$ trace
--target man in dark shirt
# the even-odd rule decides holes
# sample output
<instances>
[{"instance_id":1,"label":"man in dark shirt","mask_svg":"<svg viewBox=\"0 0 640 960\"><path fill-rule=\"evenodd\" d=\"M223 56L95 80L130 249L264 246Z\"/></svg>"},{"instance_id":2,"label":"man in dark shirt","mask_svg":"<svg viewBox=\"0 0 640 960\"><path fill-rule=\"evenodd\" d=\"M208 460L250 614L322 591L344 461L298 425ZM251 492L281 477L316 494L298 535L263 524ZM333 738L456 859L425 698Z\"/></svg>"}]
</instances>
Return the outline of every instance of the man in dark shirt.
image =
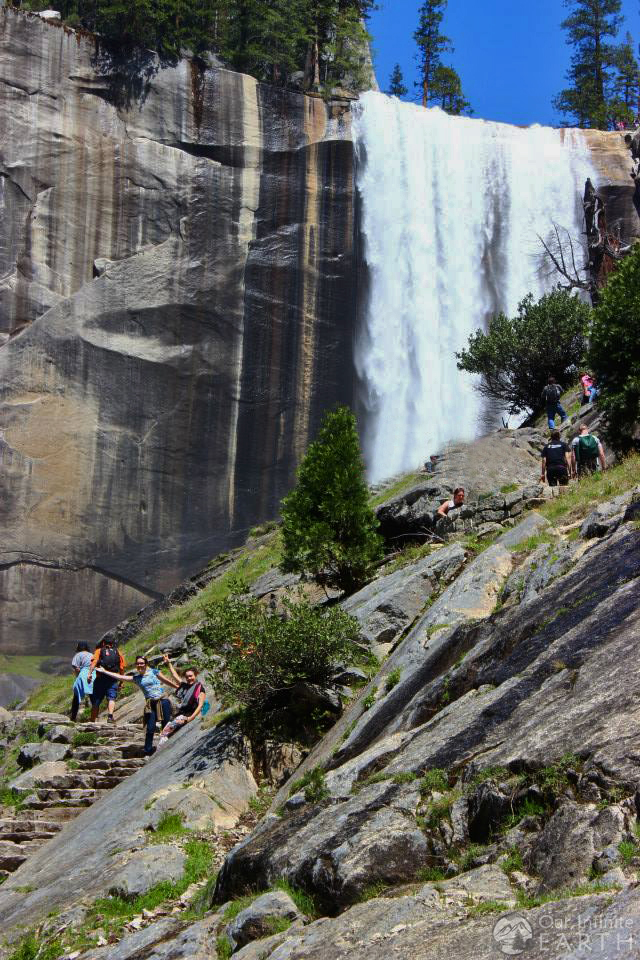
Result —
<instances>
[{"instance_id":1,"label":"man in dark shirt","mask_svg":"<svg viewBox=\"0 0 640 960\"><path fill-rule=\"evenodd\" d=\"M568 485L570 472L571 459L570 448L561 438L559 430L553 430L551 434L551 440L544 448L542 452L541 471L541 482L547 481L550 486L562 485Z\"/></svg>"}]
</instances>

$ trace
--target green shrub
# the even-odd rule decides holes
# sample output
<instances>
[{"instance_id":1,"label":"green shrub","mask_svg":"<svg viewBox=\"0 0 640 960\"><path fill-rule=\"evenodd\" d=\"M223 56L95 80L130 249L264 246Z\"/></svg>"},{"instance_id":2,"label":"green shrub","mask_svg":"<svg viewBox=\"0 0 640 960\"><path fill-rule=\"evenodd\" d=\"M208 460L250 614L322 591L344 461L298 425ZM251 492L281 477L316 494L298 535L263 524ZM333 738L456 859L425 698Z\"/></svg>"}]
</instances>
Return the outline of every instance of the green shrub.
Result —
<instances>
[{"instance_id":1,"label":"green shrub","mask_svg":"<svg viewBox=\"0 0 640 960\"><path fill-rule=\"evenodd\" d=\"M304 789L305 800L310 803L318 803L325 799L330 795L326 785L325 776L324 772L320 766L316 766L292 783L289 792L290 796Z\"/></svg>"},{"instance_id":2,"label":"green shrub","mask_svg":"<svg viewBox=\"0 0 640 960\"><path fill-rule=\"evenodd\" d=\"M64 952L61 942L57 939L47 942L43 942L41 938L32 933L22 939L13 952L9 955L8 960L57 960Z\"/></svg>"},{"instance_id":3,"label":"green shrub","mask_svg":"<svg viewBox=\"0 0 640 960\"><path fill-rule=\"evenodd\" d=\"M377 687L373 687L371 691L363 698L362 703L363 710L366 711L370 709L374 704L376 700Z\"/></svg>"},{"instance_id":4,"label":"green shrub","mask_svg":"<svg viewBox=\"0 0 640 960\"><path fill-rule=\"evenodd\" d=\"M401 672L400 668L395 668L387 677L385 683L385 690L388 694L400 681L401 677Z\"/></svg>"},{"instance_id":5,"label":"green shrub","mask_svg":"<svg viewBox=\"0 0 640 960\"><path fill-rule=\"evenodd\" d=\"M416 876L416 880L420 882L429 883L440 882L446 879L446 874L440 867L430 866L419 870Z\"/></svg>"},{"instance_id":6,"label":"green shrub","mask_svg":"<svg viewBox=\"0 0 640 960\"><path fill-rule=\"evenodd\" d=\"M616 448L627 450L632 446L634 426L640 419L640 247L636 246L630 255L623 260L614 274L610 276L594 313L588 360L603 391L597 402L605 415L609 437Z\"/></svg>"},{"instance_id":7,"label":"green shrub","mask_svg":"<svg viewBox=\"0 0 640 960\"><path fill-rule=\"evenodd\" d=\"M336 606L326 610L312 606L305 598L298 601L284 600L286 618L269 610L254 597L243 595L213 601L205 606L206 621L199 634L210 665L210 673L216 692L223 702L239 703L254 710L266 709L276 695L282 700L285 693L300 682L325 685L330 681L337 662L352 663L358 656L359 625L356 620ZM224 670L219 667L219 657L225 660Z\"/></svg>"},{"instance_id":8,"label":"green shrub","mask_svg":"<svg viewBox=\"0 0 640 960\"><path fill-rule=\"evenodd\" d=\"M175 812L166 811L161 817L153 832L155 839L162 841L167 839L180 837L189 834L189 830L183 825L183 814Z\"/></svg>"},{"instance_id":9,"label":"green shrub","mask_svg":"<svg viewBox=\"0 0 640 960\"><path fill-rule=\"evenodd\" d=\"M216 950L217 960L230 960L233 950L230 940L224 933L217 936L216 943Z\"/></svg>"},{"instance_id":10,"label":"green shrub","mask_svg":"<svg viewBox=\"0 0 640 960\"><path fill-rule=\"evenodd\" d=\"M508 852L506 857L502 863L502 870L508 875L515 871L524 871L524 865L522 855L519 849L514 846Z\"/></svg>"},{"instance_id":11,"label":"green shrub","mask_svg":"<svg viewBox=\"0 0 640 960\"><path fill-rule=\"evenodd\" d=\"M365 583L383 554L382 540L377 532L378 522L370 504L354 414L346 407L341 407L325 416L317 438L309 447L298 471L297 486L282 502L282 525L283 557L280 569L286 572L307 573L317 577L326 577L348 593Z\"/></svg>"},{"instance_id":12,"label":"green shrub","mask_svg":"<svg viewBox=\"0 0 640 960\"><path fill-rule=\"evenodd\" d=\"M618 848L623 864L628 865L638 854L638 846L632 841L621 841Z\"/></svg>"},{"instance_id":13,"label":"green shrub","mask_svg":"<svg viewBox=\"0 0 640 960\"><path fill-rule=\"evenodd\" d=\"M571 375L570 370L582 363L587 343L586 336L592 310L582 301L564 290L556 290L544 296L536 303L530 293L519 305L517 317L509 318L501 313L490 318L487 333L479 329L469 338L468 347L456 355L459 369L480 375L479 391L484 395L500 401L512 413L538 409L541 405L541 394L549 375L553 375L559 383L566 384Z\"/></svg>"}]
</instances>

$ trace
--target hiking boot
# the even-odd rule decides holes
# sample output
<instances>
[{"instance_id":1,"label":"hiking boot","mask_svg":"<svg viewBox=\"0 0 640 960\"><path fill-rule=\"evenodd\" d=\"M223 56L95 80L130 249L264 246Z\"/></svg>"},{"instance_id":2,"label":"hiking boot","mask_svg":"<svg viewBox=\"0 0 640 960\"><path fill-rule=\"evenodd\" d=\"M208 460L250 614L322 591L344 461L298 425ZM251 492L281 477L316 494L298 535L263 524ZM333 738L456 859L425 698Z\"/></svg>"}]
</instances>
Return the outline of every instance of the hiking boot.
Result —
<instances>
[{"instance_id":1,"label":"hiking boot","mask_svg":"<svg viewBox=\"0 0 640 960\"><path fill-rule=\"evenodd\" d=\"M107 719L108 722L116 724L115 723L115 719L113 715L112 714L108 714Z\"/></svg>"}]
</instances>

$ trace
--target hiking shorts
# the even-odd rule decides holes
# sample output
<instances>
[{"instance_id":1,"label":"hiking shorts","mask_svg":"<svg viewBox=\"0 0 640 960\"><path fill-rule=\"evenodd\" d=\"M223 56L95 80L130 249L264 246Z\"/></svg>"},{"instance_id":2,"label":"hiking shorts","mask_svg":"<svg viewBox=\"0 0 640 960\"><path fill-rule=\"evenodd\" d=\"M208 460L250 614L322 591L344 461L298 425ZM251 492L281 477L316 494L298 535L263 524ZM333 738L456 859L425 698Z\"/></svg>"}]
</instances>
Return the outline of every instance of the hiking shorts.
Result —
<instances>
[{"instance_id":1,"label":"hiking shorts","mask_svg":"<svg viewBox=\"0 0 640 960\"><path fill-rule=\"evenodd\" d=\"M100 674L96 674L94 679L93 690L90 696L90 701L93 707L98 707L104 699L111 700L116 700L118 689L118 682L109 677Z\"/></svg>"},{"instance_id":2,"label":"hiking shorts","mask_svg":"<svg viewBox=\"0 0 640 960\"><path fill-rule=\"evenodd\" d=\"M565 486L569 484L569 478L568 469L565 467L552 467L547 469L547 479L549 486L553 487L558 485Z\"/></svg>"}]
</instances>

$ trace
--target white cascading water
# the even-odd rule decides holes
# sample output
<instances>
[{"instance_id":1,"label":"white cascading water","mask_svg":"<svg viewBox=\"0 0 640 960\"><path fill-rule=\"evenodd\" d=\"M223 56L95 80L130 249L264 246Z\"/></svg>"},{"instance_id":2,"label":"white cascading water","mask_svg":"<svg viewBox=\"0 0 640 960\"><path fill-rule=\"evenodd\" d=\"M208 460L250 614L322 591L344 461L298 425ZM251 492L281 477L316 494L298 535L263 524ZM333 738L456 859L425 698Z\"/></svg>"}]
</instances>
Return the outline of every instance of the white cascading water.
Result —
<instances>
[{"instance_id":1,"label":"white cascading water","mask_svg":"<svg viewBox=\"0 0 640 960\"><path fill-rule=\"evenodd\" d=\"M361 222L370 283L366 323L356 345L356 366L365 389L369 417L364 449L371 481L375 481L415 467L449 441L471 439L478 433L482 404L471 375L458 371L454 354L466 345L469 336L499 310L513 316L519 302L530 292L539 297L557 282L541 254L539 235L548 238L555 222L578 240L583 232L581 199L586 178L594 176L588 151L579 132L533 126L525 129L498 123L449 116L437 109L427 110L372 91L363 95L352 113L358 185L362 206Z\"/></svg>"}]
</instances>

